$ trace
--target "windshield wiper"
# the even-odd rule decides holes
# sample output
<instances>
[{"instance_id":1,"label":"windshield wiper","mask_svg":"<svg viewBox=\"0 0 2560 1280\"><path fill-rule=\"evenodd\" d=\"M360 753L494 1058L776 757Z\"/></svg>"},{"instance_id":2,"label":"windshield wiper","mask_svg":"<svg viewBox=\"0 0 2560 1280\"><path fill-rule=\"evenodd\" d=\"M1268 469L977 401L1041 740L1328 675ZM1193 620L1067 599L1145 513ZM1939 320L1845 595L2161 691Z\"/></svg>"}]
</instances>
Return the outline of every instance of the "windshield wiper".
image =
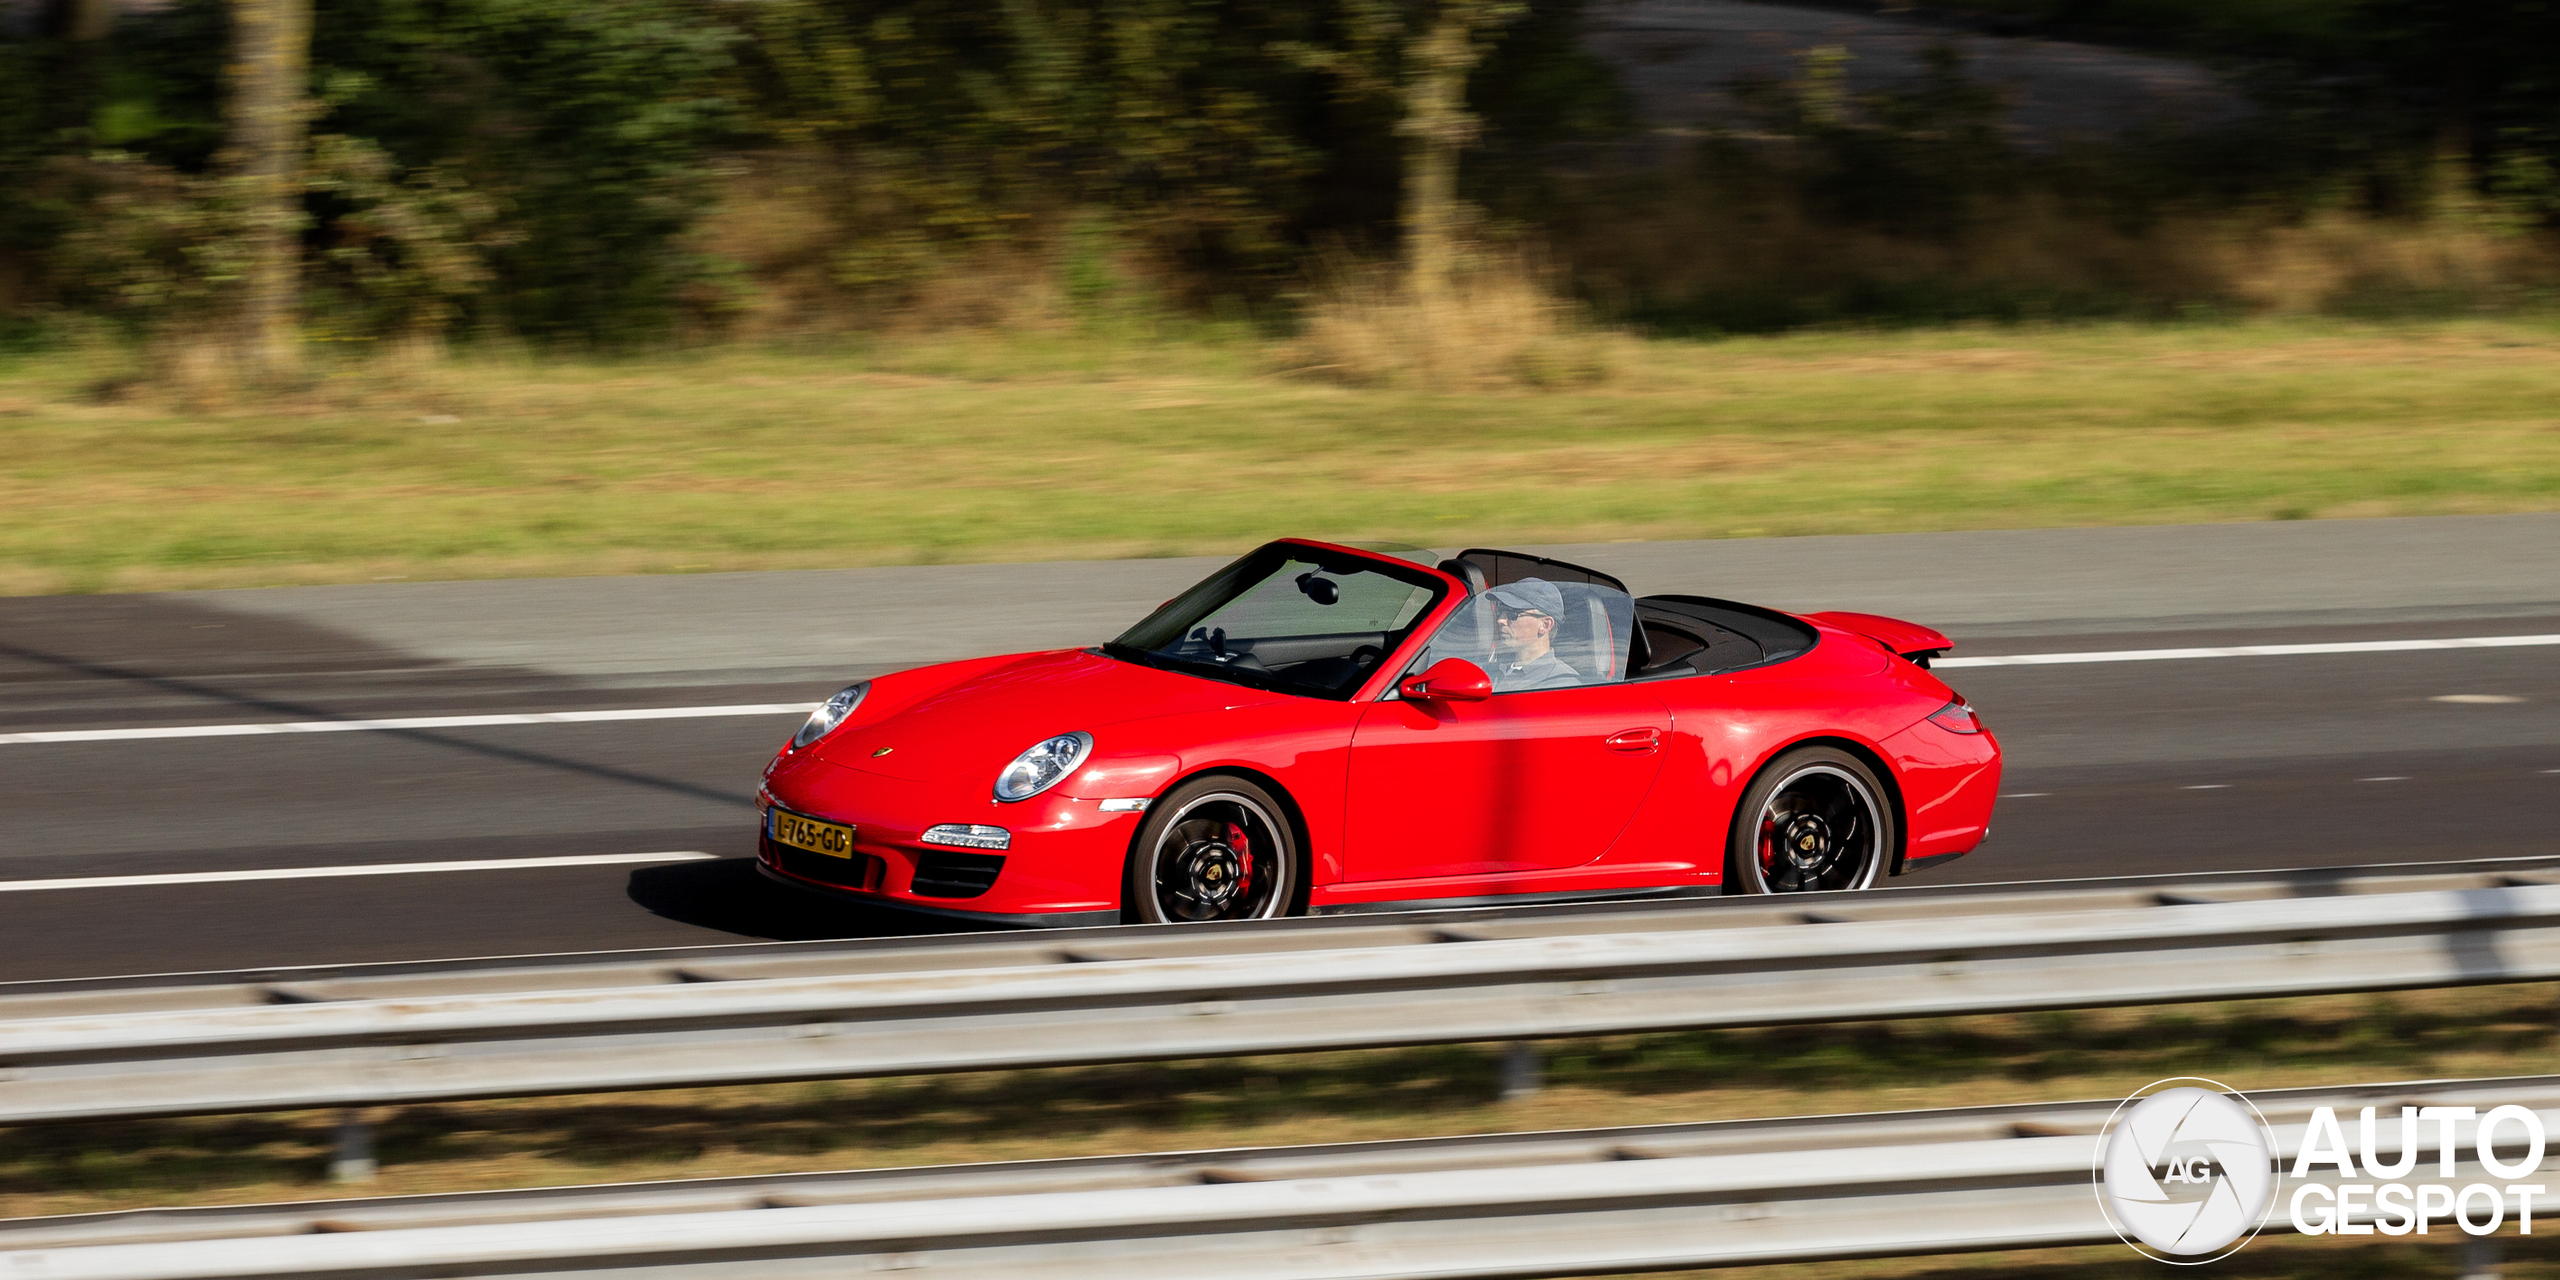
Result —
<instances>
[{"instance_id":1,"label":"windshield wiper","mask_svg":"<svg viewBox=\"0 0 2560 1280\"><path fill-rule=\"evenodd\" d=\"M1200 676L1271 692L1305 692L1302 688L1266 672L1180 658L1158 652L1140 649L1113 641L1102 645L1102 651L1107 655L1153 668Z\"/></svg>"},{"instance_id":2,"label":"windshield wiper","mask_svg":"<svg viewBox=\"0 0 2560 1280\"><path fill-rule=\"evenodd\" d=\"M1106 655L1156 669L1171 669L1168 665L1172 660L1147 650L1124 644L1116 640L1100 645L1100 651Z\"/></svg>"}]
</instances>

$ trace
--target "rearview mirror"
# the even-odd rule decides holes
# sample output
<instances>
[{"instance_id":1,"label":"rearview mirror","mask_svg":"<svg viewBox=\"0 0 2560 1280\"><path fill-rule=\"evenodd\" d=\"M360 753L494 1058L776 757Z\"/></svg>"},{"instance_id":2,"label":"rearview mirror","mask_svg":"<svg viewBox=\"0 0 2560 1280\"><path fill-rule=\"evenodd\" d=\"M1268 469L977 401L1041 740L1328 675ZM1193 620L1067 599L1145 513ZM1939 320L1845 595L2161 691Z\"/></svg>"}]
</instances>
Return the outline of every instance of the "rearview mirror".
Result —
<instances>
[{"instance_id":1,"label":"rearview mirror","mask_svg":"<svg viewBox=\"0 0 2560 1280\"><path fill-rule=\"evenodd\" d=\"M1437 663L1420 675L1408 677L1399 685L1399 694L1406 699L1426 701L1461 702L1481 701L1490 697L1493 691L1490 678L1484 670L1473 663L1461 658L1448 658Z\"/></svg>"}]
</instances>

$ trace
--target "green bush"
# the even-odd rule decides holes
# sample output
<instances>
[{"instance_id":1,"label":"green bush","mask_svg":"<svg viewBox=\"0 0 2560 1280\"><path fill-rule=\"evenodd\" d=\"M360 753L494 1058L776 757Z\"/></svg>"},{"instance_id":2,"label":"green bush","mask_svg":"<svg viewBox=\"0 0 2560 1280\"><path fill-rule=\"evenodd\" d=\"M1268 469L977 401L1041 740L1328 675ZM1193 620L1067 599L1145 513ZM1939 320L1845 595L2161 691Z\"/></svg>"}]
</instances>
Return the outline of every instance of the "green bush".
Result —
<instances>
[{"instance_id":1,"label":"green bush","mask_svg":"<svg viewBox=\"0 0 2560 1280\"><path fill-rule=\"evenodd\" d=\"M456 322L549 338L620 339L663 331L696 267L681 238L713 196L711 154L727 125L727 104L718 96L735 34L693 5L656 0L613 0L566 6L523 0L320 0L314 26L313 73L320 108L309 166L307 257L312 311L352 337L437 329ZM11 230L14 311L49 306L148 320L217 300L222 285L221 69L227 33L219 0L183 0L167 8L129 13L93 48L58 39L17 41L0 67L0 225Z\"/></svg>"},{"instance_id":2,"label":"green bush","mask_svg":"<svg viewBox=\"0 0 2560 1280\"><path fill-rule=\"evenodd\" d=\"M460 0L316 0L305 312L318 336L356 340L424 332L488 333L583 344L638 342L727 324L784 266L856 318L901 307L957 276L996 297L1029 272L1071 315L1122 315L1165 304L1237 316L1290 293L1315 257L1384 257L1399 234L1403 41L1434 12L1429 0ZM2486 206L2514 233L2560 221L2560 10L2548 0L1954 0L1995 20L2220 58L2257 96L2246 120L2035 150L2009 136L1999 94L1947 57L1909 84L1854 96L1820 59L1746 93L1755 118L1693 147L1632 138L1628 96L1581 38L1588 0L1534 0L1503 26L1466 85L1480 129L1459 167L1478 233L1558 246L1563 271L1608 312L1689 328L1762 328L1878 316L1913 320L2174 313L2231 302L2196 279L2156 230L2171 221L2474 218ZM222 164L224 0L130 7L103 40L20 34L0 44L0 342L97 317L142 332L220 307L235 271ZM750 219L778 188L801 223L777 262L714 248L713 209Z\"/></svg>"}]
</instances>

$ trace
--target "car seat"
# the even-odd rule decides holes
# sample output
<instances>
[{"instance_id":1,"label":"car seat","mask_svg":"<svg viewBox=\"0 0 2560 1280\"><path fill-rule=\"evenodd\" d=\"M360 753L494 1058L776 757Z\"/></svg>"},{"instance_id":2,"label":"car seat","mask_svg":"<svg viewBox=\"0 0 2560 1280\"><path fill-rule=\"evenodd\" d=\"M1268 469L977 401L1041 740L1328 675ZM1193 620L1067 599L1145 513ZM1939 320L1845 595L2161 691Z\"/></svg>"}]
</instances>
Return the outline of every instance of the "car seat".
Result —
<instances>
[{"instance_id":1,"label":"car seat","mask_svg":"<svg viewBox=\"0 0 2560 1280\"><path fill-rule=\"evenodd\" d=\"M1559 619L1553 645L1555 655L1578 672L1586 683L1613 683L1623 679L1627 629L1615 615L1622 612L1632 617L1632 604L1624 594L1590 584L1558 583L1566 617Z\"/></svg>"},{"instance_id":2,"label":"car seat","mask_svg":"<svg viewBox=\"0 0 2560 1280\"><path fill-rule=\"evenodd\" d=\"M1488 589L1491 584L1484 568L1474 561L1462 557L1441 561L1437 567L1440 571L1458 578L1465 583L1469 596L1478 595Z\"/></svg>"}]
</instances>

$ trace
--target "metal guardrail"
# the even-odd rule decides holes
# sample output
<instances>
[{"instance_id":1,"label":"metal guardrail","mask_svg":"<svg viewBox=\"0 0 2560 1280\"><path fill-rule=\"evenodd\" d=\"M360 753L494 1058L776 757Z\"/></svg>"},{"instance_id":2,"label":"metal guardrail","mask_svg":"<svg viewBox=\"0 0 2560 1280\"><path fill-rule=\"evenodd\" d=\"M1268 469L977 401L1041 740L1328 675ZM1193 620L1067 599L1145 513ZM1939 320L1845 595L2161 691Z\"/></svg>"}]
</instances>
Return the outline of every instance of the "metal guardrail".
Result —
<instances>
[{"instance_id":1,"label":"metal guardrail","mask_svg":"<svg viewBox=\"0 0 2560 1280\"><path fill-rule=\"evenodd\" d=\"M794 942L759 941L623 950L330 964L0 982L0 1022L57 1011L103 1012L134 1008L267 1003L301 993L411 995L683 982L688 971L782 973L887 971L1075 961L1092 954L1116 957L1307 949L1378 941L1431 940L1429 931L1469 925L1535 929L1546 934L1750 926L1803 921L1807 914L1847 906L1890 909L1898 916L2030 912L2072 902L2148 906L2175 898L2243 899L2560 881L2560 854L2402 863L1955 884L1895 881L1871 891L1730 898L1710 890L1559 903L1503 904L1207 924L948 933Z\"/></svg>"},{"instance_id":2,"label":"metal guardrail","mask_svg":"<svg viewBox=\"0 0 2560 1280\"><path fill-rule=\"evenodd\" d=\"M573 1273L697 1280L929 1268L934 1276L1124 1279L1210 1275L1250 1280L1549 1275L2110 1242L2091 1191L2095 1137L2117 1102L2104 1101L1596 1130L183 1210L151 1210L0 1222L0 1275L16 1280L157 1280L164 1277L416 1275L528 1277ZM2275 1129L2280 1160L2297 1152L2310 1110L2411 1105L2526 1106L2560 1129L2560 1076L2272 1091L2249 1095ZM2386 1120L2380 1146L2435 1148L2432 1124L2408 1136ZM2469 1154L2445 1182L2492 1181ZM2498 1154L2519 1157L2525 1135L2507 1126ZM2453 1132L2457 1151L2475 1152L2473 1121Z\"/></svg>"},{"instance_id":3,"label":"metal guardrail","mask_svg":"<svg viewBox=\"0 0 2560 1280\"><path fill-rule=\"evenodd\" d=\"M1877 893L1519 913L1470 913L1263 930L1109 930L938 943L724 953L676 963L587 958L498 966L307 972L292 980L64 988L0 997L0 1122L295 1108L1401 1045L2167 1002L2560 978L2560 859L2456 868L2377 868L1915 894Z\"/></svg>"}]
</instances>

